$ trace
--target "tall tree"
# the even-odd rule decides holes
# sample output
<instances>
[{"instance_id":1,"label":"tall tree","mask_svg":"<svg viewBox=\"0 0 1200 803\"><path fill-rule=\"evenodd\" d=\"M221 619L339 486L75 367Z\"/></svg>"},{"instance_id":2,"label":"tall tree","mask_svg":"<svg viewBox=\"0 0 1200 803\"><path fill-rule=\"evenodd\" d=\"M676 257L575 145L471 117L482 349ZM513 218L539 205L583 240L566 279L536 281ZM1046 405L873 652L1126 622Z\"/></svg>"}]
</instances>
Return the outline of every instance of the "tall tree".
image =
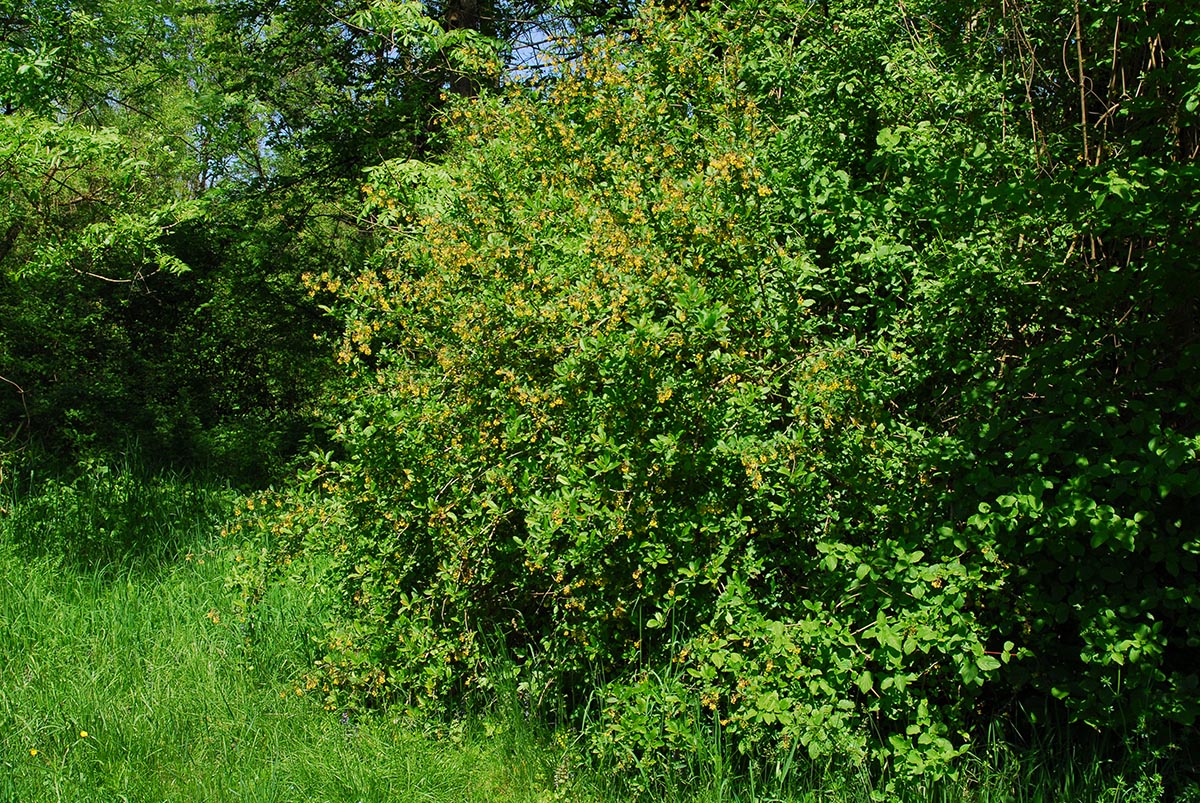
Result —
<instances>
[{"instance_id":1,"label":"tall tree","mask_svg":"<svg viewBox=\"0 0 1200 803\"><path fill-rule=\"evenodd\" d=\"M162 459L220 458L227 465L245 462L244 479L257 474L284 442L296 440L295 424L319 377L316 303L305 295L298 274L317 263L355 259L348 251L329 255L348 242L311 215L311 206L252 197L237 189L270 172L261 108L228 94L213 80L217 67L208 61L209 19L156 0L68 4L36 3L7 8L1 18L6 49L0 72L8 113L0 119L0 373L5 379L0 405L7 432L20 432L59 452L119 448L133 439Z\"/></svg>"}]
</instances>

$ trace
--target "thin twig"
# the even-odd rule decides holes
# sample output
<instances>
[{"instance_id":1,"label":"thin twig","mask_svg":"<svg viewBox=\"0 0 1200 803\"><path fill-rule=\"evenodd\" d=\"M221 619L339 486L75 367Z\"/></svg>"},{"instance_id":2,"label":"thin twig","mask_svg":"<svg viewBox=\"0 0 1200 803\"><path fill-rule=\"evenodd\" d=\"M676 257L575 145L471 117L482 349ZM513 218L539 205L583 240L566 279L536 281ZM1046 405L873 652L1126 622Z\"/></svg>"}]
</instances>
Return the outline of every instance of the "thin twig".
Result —
<instances>
[{"instance_id":1,"label":"thin twig","mask_svg":"<svg viewBox=\"0 0 1200 803\"><path fill-rule=\"evenodd\" d=\"M1085 165L1090 163L1089 144L1087 126L1087 110L1086 87L1084 68L1082 43L1083 33L1079 0L1075 0L1074 4L1075 22L1076 46L1081 122L1083 153L1083 161Z\"/></svg>"},{"instance_id":2,"label":"thin twig","mask_svg":"<svg viewBox=\"0 0 1200 803\"><path fill-rule=\"evenodd\" d=\"M0 380L10 385L17 390L22 406L25 419L24 425L28 433L32 431L31 422L31 418L26 401L26 393L23 388L13 381L0 374ZM5 445L14 441L22 430L19 425L17 429L6 441Z\"/></svg>"}]
</instances>

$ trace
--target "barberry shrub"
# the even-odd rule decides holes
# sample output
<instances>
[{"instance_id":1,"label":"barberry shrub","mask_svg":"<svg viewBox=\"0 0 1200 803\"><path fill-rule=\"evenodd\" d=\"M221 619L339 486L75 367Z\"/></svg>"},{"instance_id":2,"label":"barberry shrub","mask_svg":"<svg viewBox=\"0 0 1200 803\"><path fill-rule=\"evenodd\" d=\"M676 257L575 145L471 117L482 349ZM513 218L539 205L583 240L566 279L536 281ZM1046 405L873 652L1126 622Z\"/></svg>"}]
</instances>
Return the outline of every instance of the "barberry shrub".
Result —
<instances>
[{"instance_id":1,"label":"barberry shrub","mask_svg":"<svg viewBox=\"0 0 1200 803\"><path fill-rule=\"evenodd\" d=\"M342 458L324 492L337 516L317 516L292 547L322 553L337 584L337 613L316 669L331 706L387 704L442 711L494 690L502 654L527 705L581 722L593 753L620 766L673 770L717 738L739 756L852 760L914 773L943 771L1000 706L1022 694L1052 694L1102 728L1192 721L1196 713L1196 540L1189 526L1200 487L1196 417L1195 273L1172 258L1196 244L1194 164L1161 134L1194 130L1194 104L1162 105L1183 72L1161 73L1155 101L1127 106L1143 125L1106 128L1103 154L1063 117L1072 97L1035 55L1068 19L1037 4L1001 11L958 5L736 1L697 12L645 8L626 30L583 45L583 54L504 94L463 103L446 123L455 145L441 164L394 160L373 168L363 188L363 213L388 240L372 264L352 277L310 276L344 326L345 383L334 417ZM1125 26L1187 27L1164 11L1121 9ZM1118 38L1118 55L1134 59L1145 37ZM1086 19L1089 43L1104 33L1099 9ZM1098 48L1079 66L1099 71Z\"/></svg>"}]
</instances>

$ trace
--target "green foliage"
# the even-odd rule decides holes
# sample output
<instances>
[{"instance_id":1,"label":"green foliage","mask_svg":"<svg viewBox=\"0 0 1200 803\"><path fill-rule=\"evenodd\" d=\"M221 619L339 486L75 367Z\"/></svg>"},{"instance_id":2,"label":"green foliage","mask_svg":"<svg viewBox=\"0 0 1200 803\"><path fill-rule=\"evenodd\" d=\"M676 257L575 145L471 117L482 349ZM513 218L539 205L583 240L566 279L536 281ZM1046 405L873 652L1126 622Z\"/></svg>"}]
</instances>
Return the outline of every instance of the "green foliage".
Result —
<instances>
[{"instance_id":1,"label":"green foliage","mask_svg":"<svg viewBox=\"0 0 1200 803\"><path fill-rule=\"evenodd\" d=\"M95 415L121 417L131 411L114 409L113 396L132 379L115 355L135 350L138 333L121 324L127 310L164 277L176 277L188 269L163 241L168 231L199 213L196 202L172 198L157 185L155 177L179 172L179 158L168 152L147 153L118 129L59 124L19 112L0 119L0 151L6 167L0 178L4 200L0 206L0 228L5 234L0 250L0 303L6 323L0 338L0 373L13 383L2 398L6 435L35 418L52 418L62 440L85 440L113 430ZM18 397L13 387L27 392Z\"/></svg>"},{"instance_id":2,"label":"green foliage","mask_svg":"<svg viewBox=\"0 0 1200 803\"><path fill-rule=\"evenodd\" d=\"M100 120L115 107L135 107L161 92L156 80L162 78L180 29L172 25L173 3L156 0L90 0L69 4L29 0L3 0L0 4L0 102L4 115L22 111L31 114Z\"/></svg>"},{"instance_id":3,"label":"green foliage","mask_svg":"<svg viewBox=\"0 0 1200 803\"><path fill-rule=\"evenodd\" d=\"M294 3L245 2L227 6L211 5L197 11L206 28L199 45L210 68L210 80L223 91L226 103L211 110L204 123L213 138L229 138L240 129L258 142L239 143L237 157L224 167L260 181L301 182L309 195L337 196L347 181L355 182L365 167L399 155L424 152L432 147L433 119L443 102L444 86L463 78L473 85L494 79L499 70L497 44L474 28L451 30L432 16L432 10L420 2L348 0L331 3L305 1ZM271 152L269 168L263 169L263 150Z\"/></svg>"},{"instance_id":4,"label":"green foliage","mask_svg":"<svg viewBox=\"0 0 1200 803\"><path fill-rule=\"evenodd\" d=\"M604 803L630 800L618 777L587 771L577 741L564 730L551 739L526 715L514 677L496 674L497 707L436 727L400 716L328 715L304 691L303 673L311 660L311 634L321 621L327 588L292 565L295 582L275 585L259 602L252 626L236 615L237 600L224 578L247 562L241 544L213 532L233 501L226 488L142 473L136 467L94 465L88 479L42 485L40 493L6 487L0 510L0 690L0 797L7 800L121 801L163 798L184 801L393 801L398 800ZM1091 739L1063 729L1060 740L1018 751L994 737L957 763L958 779L920 779L888 788L886 779L861 774L845 778L819 768L799 768L782 756L747 784L730 777L722 739L710 738L683 774L664 782L646 772L640 782L662 790L655 798L670 803L866 801L974 801L1148 803L1164 799L1195 802L1196 789L1172 788L1154 764L1106 763ZM78 561L76 527L96 527L97 517L81 519L76 508L112 511L114 494L139 497L144 511L140 524L154 533L161 562L144 572L143 556L120 555L103 567ZM30 536L56 529L63 537L30 552ZM237 504L245 517L248 499Z\"/></svg>"},{"instance_id":5,"label":"green foliage","mask_svg":"<svg viewBox=\"0 0 1200 803\"><path fill-rule=\"evenodd\" d=\"M228 491L170 474L151 476L139 465L89 461L79 464L74 477L42 477L16 469L3 477L4 500L0 508L6 547L28 559L65 562L70 569L84 567L100 578L141 566L153 567L176 559L197 538L210 532L225 516L232 499Z\"/></svg>"},{"instance_id":6,"label":"green foliage","mask_svg":"<svg viewBox=\"0 0 1200 803\"><path fill-rule=\"evenodd\" d=\"M36 70L19 63L12 74L36 74L41 100L24 99L0 120L0 309L0 376L5 379L0 405L6 449L31 442L60 456L113 454L136 442L143 458L161 465L192 463L220 464L234 482L261 485L277 474L312 428L311 402L326 375L323 350L313 337L329 330L298 280L300 273L316 264L358 259L364 237L338 216L336 205L280 194L252 193L233 182L246 176L229 165L255 157L261 172L264 157L254 115L263 113L221 93L197 47L206 31L198 18L150 1L69 11L32 5L5 18L12 44L53 53L53 64ZM226 131L211 137L213 117Z\"/></svg>"},{"instance_id":7,"label":"green foliage","mask_svg":"<svg viewBox=\"0 0 1200 803\"><path fill-rule=\"evenodd\" d=\"M7 323L0 333L0 375L9 380L0 399L5 438L33 439L52 451L82 453L118 450L134 439L160 465L185 458L223 464L236 482L260 482L278 471L279 456L293 451L312 416L305 410L321 381L322 352L312 335L323 331L316 306L305 295L297 274L339 247L348 256L356 245L337 226L318 221L294 232L295 212L277 200L210 196L203 199L172 197L178 187L163 178L187 175L187 159L155 139L153 147L117 129L63 125L20 114L0 119L7 136L0 147L8 167L1 179L7 201L0 208L0 229L8 233L0 253L0 309Z\"/></svg>"},{"instance_id":8,"label":"green foliage","mask_svg":"<svg viewBox=\"0 0 1200 803\"><path fill-rule=\"evenodd\" d=\"M796 210L852 215L848 172L795 159L808 110L826 100L824 88L791 99L787 116L766 107L741 84L778 72L777 38L796 10L762 8L762 31L735 41L722 18L643 18L636 48L607 43L545 89L467 112L459 155L446 169L387 163L372 173L368 210L396 239L375 272L318 286L341 296L347 334L340 357L354 369L339 435L354 460L342 465L338 489L348 525L313 531L341 583L342 616L323 664L341 687L422 707L488 685L481 645L496 632L522 666L533 703L563 700L569 711L599 706L590 735L596 753L624 765L686 760L709 721L718 721L741 755L800 749L808 756L899 757L916 772L956 756L975 691L1014 647L990 644L974 598L1001 584L996 552L963 542L935 488L938 442L888 409L904 356L862 287L843 295L834 282L860 284L821 265ZM882 242L847 267L888 280L881 267L903 272L907 250ZM715 52L726 66L721 72L702 67Z\"/></svg>"},{"instance_id":9,"label":"green foliage","mask_svg":"<svg viewBox=\"0 0 1200 803\"><path fill-rule=\"evenodd\" d=\"M394 703L441 711L492 688L487 644L514 658L529 707L583 724L588 748L599 760L659 777L682 770L715 732L740 762L844 759L909 777L945 773L997 715L1022 697L1060 697L1073 716L1116 734L1164 737L1196 718L1197 392L1195 125L1185 58L1196 22L1164 6L1063 9L1041 2L995 10L964 3L788 5L747 0L692 13L646 9L626 34L597 42L539 86L461 106L449 126L456 146L442 165L390 160L369 171L363 213L389 242L377 260L356 276L313 274L312 291L334 296L346 384L333 420L345 459L322 463L281 509L314 510L287 551L263 553L262 580L303 549L326 561L339 598L318 675L332 707ZM252 519L249 545L291 526L287 512ZM1076 50L1073 66L1057 67L1063 40Z\"/></svg>"},{"instance_id":10,"label":"green foliage","mask_svg":"<svg viewBox=\"0 0 1200 803\"><path fill-rule=\"evenodd\" d=\"M438 116L449 94L475 92L497 83L504 37L553 11L549 3L489 6L404 2L175 4L172 0L94 0L66 5L36 1L0 3L0 318L0 422L6 451L32 442L61 457L115 454L133 442L160 464L220 463L237 483L262 486L278 475L313 431L314 405L329 374L328 352L319 341L338 326L320 315L320 300L305 296L302 273L339 275L349 266L360 266L374 243L358 213L361 169L390 157L437 151ZM598 13L598 4L577 4L572 14Z\"/></svg>"}]
</instances>

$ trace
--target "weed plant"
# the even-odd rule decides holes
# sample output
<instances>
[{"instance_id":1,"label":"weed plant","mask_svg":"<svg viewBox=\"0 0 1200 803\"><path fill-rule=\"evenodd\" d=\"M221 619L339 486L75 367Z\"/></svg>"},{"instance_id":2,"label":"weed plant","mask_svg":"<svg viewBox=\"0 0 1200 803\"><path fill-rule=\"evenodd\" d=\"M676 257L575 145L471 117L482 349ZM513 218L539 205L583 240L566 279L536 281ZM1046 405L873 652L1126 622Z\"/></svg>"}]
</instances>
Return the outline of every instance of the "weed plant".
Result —
<instances>
[{"instance_id":1,"label":"weed plant","mask_svg":"<svg viewBox=\"0 0 1200 803\"><path fill-rule=\"evenodd\" d=\"M865 763L854 764L838 756L815 762L796 754L744 757L730 751L717 726L710 729L704 754L680 758L682 771L674 777L637 771L631 773L597 772L595 767L581 775L597 801L649 800L682 803L910 803L1200 803L1200 788L1181 759L1182 747L1171 761L1161 752L1134 745L1111 745L1090 728L1055 719L1021 735L1012 727L998 724L990 729L986 741L957 759L951 772L939 777L917 777L904 773L879 773Z\"/></svg>"}]
</instances>

